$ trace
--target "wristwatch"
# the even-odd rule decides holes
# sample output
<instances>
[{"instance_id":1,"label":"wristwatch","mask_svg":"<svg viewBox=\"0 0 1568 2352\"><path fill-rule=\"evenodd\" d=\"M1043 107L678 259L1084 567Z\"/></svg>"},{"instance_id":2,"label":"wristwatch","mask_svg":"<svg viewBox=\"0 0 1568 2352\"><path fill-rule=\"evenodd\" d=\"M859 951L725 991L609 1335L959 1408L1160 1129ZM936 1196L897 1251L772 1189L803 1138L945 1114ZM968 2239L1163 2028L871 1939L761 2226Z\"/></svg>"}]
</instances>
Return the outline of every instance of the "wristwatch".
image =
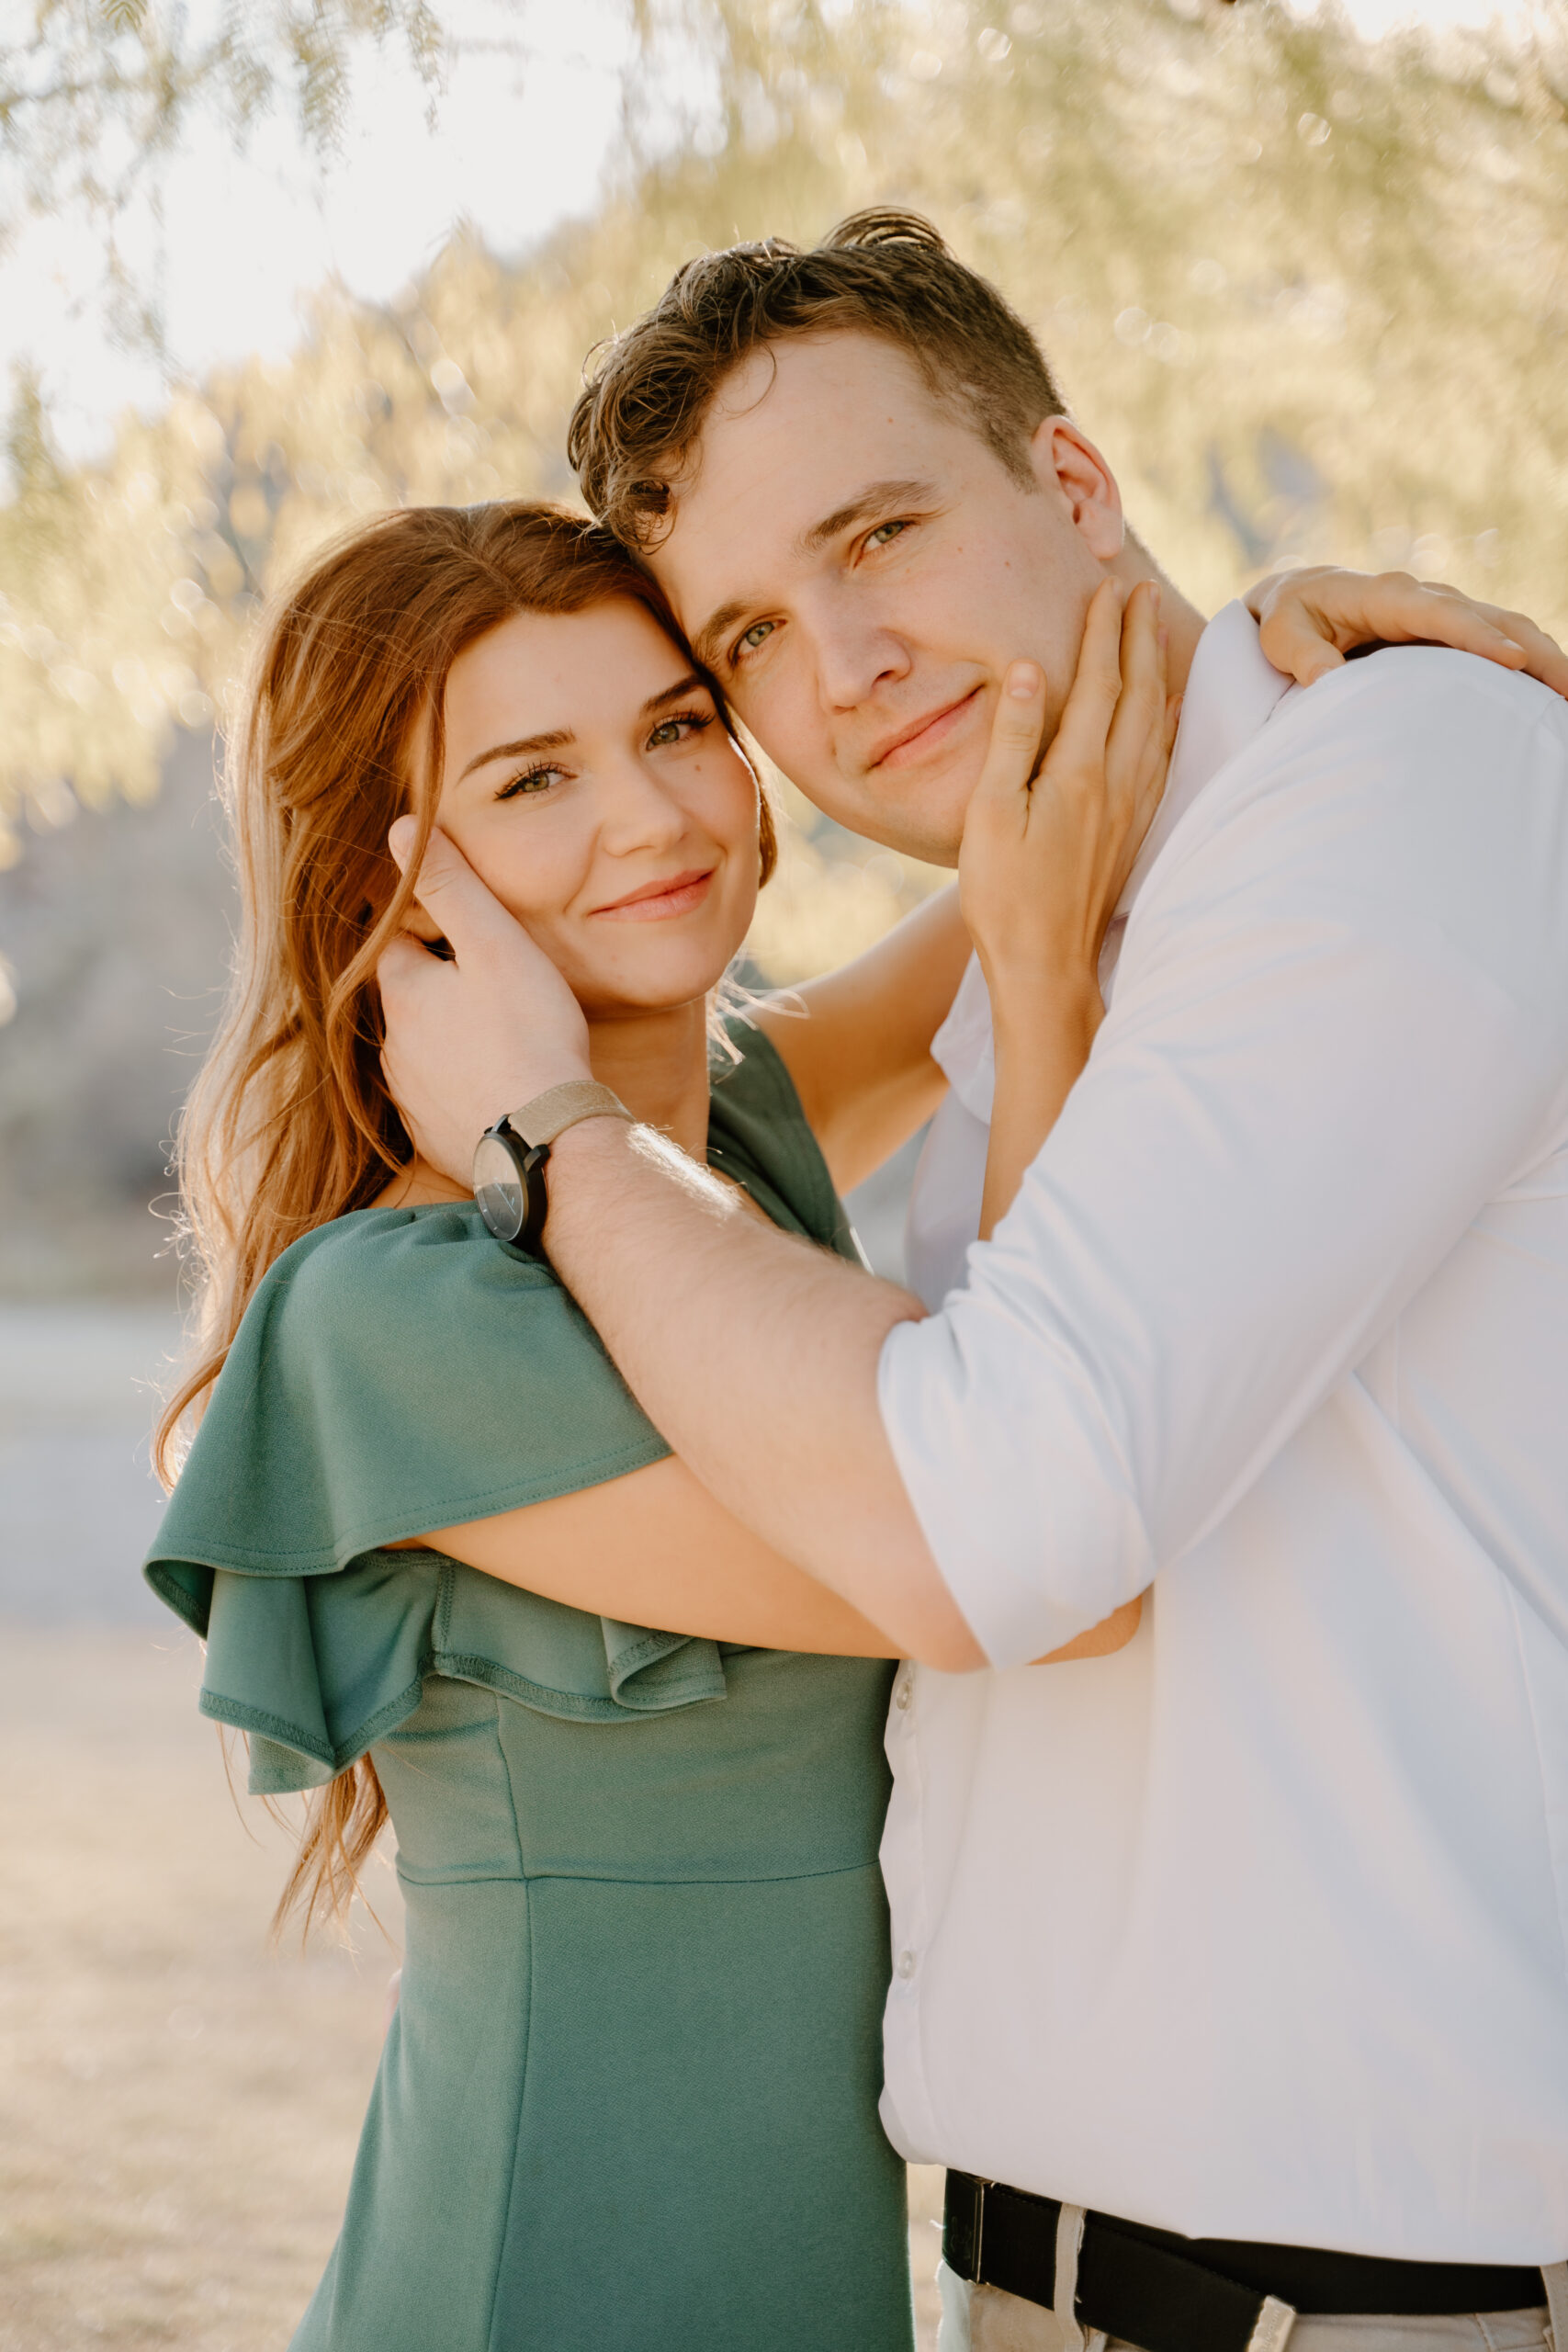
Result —
<instances>
[{"instance_id":1,"label":"wristwatch","mask_svg":"<svg viewBox=\"0 0 1568 2352\"><path fill-rule=\"evenodd\" d=\"M608 1115L631 1123L634 1116L609 1088L592 1080L572 1080L548 1089L486 1130L476 1148L472 1179L475 1200L487 1228L495 1238L516 1247L528 1256L543 1259L542 1236L548 1208L545 1171L554 1140L570 1126L587 1117Z\"/></svg>"}]
</instances>

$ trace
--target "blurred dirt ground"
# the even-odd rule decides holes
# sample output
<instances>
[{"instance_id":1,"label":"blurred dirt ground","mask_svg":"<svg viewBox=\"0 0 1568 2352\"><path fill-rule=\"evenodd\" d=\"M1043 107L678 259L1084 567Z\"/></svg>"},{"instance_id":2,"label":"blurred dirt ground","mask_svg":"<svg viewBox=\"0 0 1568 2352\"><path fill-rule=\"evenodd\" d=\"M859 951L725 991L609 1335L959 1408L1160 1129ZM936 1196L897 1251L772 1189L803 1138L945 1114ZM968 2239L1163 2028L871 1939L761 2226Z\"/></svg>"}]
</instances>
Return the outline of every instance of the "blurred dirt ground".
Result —
<instances>
[{"instance_id":1,"label":"blurred dirt ground","mask_svg":"<svg viewBox=\"0 0 1568 2352\"><path fill-rule=\"evenodd\" d=\"M29 1624L0 1623L6 1690L0 1736L0 2352L177 2345L193 2352L283 2352L333 2242L378 2047L386 1980L396 1957L363 1916L355 1920L356 1956L325 1945L273 1952L265 1933L288 1846L258 1805L230 1798L216 1731L196 1714L198 1652L178 1631ZM938 2173L914 2173L911 2234L925 2348L933 2344ZM377 1869L370 1891L394 1938L399 1909L392 1872Z\"/></svg>"},{"instance_id":2,"label":"blurred dirt ground","mask_svg":"<svg viewBox=\"0 0 1568 2352\"><path fill-rule=\"evenodd\" d=\"M243 1822L229 1796L216 1731L196 1715L197 1645L175 1634L8 1625L4 1634L6 1697L0 1731L0 1869L6 1892L0 1942L0 2345L8 2352L177 2344L197 2352L261 2352L286 2345L329 2251L378 2051L388 1961L379 1939L361 1927L359 1962L331 1948L274 1955L265 1934L286 1850L284 1833L251 1804ZM377 1871L389 1898L389 1925L397 1925L392 1874Z\"/></svg>"}]
</instances>

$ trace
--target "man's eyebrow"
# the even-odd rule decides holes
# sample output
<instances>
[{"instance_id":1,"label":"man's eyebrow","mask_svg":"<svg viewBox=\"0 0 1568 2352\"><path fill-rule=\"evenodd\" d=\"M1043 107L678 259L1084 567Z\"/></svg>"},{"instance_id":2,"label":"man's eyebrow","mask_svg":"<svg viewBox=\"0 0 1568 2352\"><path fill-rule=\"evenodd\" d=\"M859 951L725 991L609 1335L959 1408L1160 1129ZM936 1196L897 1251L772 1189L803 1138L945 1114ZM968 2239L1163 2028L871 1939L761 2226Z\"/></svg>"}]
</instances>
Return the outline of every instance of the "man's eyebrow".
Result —
<instances>
[{"instance_id":1,"label":"man's eyebrow","mask_svg":"<svg viewBox=\"0 0 1568 2352\"><path fill-rule=\"evenodd\" d=\"M723 638L757 599L748 597L730 600L717 608L691 639L693 652L699 662L710 670L716 668Z\"/></svg>"},{"instance_id":2,"label":"man's eyebrow","mask_svg":"<svg viewBox=\"0 0 1568 2352\"><path fill-rule=\"evenodd\" d=\"M477 769L499 759L520 757L545 751L565 748L576 740L570 729L555 729L528 738L507 742L491 747L469 761L460 774L459 782Z\"/></svg>"},{"instance_id":3,"label":"man's eyebrow","mask_svg":"<svg viewBox=\"0 0 1568 2352\"><path fill-rule=\"evenodd\" d=\"M848 501L803 532L795 545L798 555L815 554L845 529L877 514L886 516L890 507L931 505L939 494L931 481L914 479L891 479L868 483ZM723 637L752 606L767 601L758 594L728 601L714 612L690 639L697 660L709 669L716 667Z\"/></svg>"},{"instance_id":4,"label":"man's eyebrow","mask_svg":"<svg viewBox=\"0 0 1568 2352\"><path fill-rule=\"evenodd\" d=\"M874 481L855 493L853 497L804 532L796 544L800 554L815 553L848 528L877 513L885 516L890 508L930 505L937 496L934 485L927 481L904 479Z\"/></svg>"}]
</instances>

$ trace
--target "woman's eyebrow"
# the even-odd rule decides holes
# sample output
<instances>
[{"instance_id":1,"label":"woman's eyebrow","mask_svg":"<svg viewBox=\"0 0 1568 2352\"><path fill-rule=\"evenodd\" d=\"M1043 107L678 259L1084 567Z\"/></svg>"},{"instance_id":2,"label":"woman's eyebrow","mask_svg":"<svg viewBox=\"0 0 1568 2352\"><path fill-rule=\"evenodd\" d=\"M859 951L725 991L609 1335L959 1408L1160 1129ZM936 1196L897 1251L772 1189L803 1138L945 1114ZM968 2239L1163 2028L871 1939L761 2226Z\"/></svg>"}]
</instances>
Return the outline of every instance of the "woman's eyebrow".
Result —
<instances>
[{"instance_id":1,"label":"woman's eyebrow","mask_svg":"<svg viewBox=\"0 0 1568 2352\"><path fill-rule=\"evenodd\" d=\"M576 740L570 729L557 729L495 746L471 759L460 773L458 782L477 769L500 759L519 757L544 751L566 748Z\"/></svg>"},{"instance_id":2,"label":"woman's eyebrow","mask_svg":"<svg viewBox=\"0 0 1568 2352\"><path fill-rule=\"evenodd\" d=\"M671 685L647 699L641 707L639 717L646 718L696 691L707 691L706 681L694 671L687 673Z\"/></svg>"},{"instance_id":3,"label":"woman's eyebrow","mask_svg":"<svg viewBox=\"0 0 1568 2352\"><path fill-rule=\"evenodd\" d=\"M560 729L496 745L472 758L459 774L459 782L474 771L498 760L515 758L568 747L576 741L574 730ZM639 711L638 718L646 718L696 691L706 691L706 682L694 670L645 701Z\"/></svg>"}]
</instances>

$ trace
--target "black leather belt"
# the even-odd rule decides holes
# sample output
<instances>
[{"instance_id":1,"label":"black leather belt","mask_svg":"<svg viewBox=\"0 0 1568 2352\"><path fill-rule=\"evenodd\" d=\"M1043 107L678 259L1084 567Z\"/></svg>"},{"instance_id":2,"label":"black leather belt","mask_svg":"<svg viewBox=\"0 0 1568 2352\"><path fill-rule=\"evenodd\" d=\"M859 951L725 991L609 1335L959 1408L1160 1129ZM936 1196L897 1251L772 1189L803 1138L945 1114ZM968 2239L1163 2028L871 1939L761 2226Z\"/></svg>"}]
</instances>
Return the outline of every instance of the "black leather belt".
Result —
<instances>
[{"instance_id":1,"label":"black leather belt","mask_svg":"<svg viewBox=\"0 0 1568 2352\"><path fill-rule=\"evenodd\" d=\"M1076 2312L1082 2324L1152 2352L1243 2352L1282 2342L1295 2313L1431 2315L1532 2309L1546 2301L1540 2271L1530 2267L1413 2262L1246 2242L1195 2240L1089 2211L1079 2248ZM958 2275L1052 2309L1055 2298L1055 2246L1060 2203L950 2170L946 2177L943 2258Z\"/></svg>"}]
</instances>

